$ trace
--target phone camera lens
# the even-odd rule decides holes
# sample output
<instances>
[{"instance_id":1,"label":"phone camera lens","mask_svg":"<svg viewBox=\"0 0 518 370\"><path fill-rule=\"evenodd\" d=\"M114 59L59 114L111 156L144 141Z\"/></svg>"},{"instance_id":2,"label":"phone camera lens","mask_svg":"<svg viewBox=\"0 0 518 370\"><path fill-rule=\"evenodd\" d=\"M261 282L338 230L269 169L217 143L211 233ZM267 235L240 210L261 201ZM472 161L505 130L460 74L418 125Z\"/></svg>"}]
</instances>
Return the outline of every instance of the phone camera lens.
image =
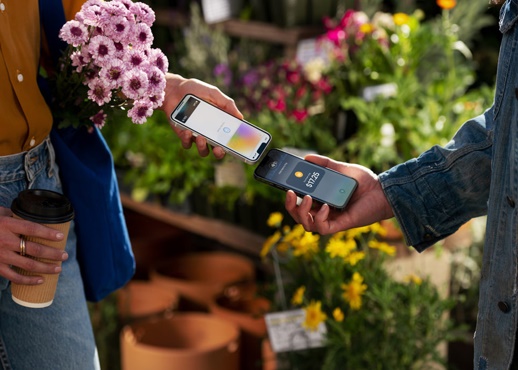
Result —
<instances>
[{"instance_id":1,"label":"phone camera lens","mask_svg":"<svg viewBox=\"0 0 518 370\"><path fill-rule=\"evenodd\" d=\"M269 163L270 168L273 168L277 166L278 162L277 161L273 161Z\"/></svg>"}]
</instances>

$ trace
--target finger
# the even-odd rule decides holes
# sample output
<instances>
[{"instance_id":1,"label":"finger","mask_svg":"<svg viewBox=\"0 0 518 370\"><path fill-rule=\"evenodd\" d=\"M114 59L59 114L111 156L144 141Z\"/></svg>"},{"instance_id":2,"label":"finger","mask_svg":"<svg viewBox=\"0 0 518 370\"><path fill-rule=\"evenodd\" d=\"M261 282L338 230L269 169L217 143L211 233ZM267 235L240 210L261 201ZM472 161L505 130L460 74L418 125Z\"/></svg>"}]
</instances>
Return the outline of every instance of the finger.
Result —
<instances>
[{"instance_id":1,"label":"finger","mask_svg":"<svg viewBox=\"0 0 518 370\"><path fill-rule=\"evenodd\" d=\"M329 219L330 209L329 205L325 204L323 204L316 214L314 216L314 226L316 230L319 234L324 235L329 234L330 227L331 223Z\"/></svg>"},{"instance_id":2,"label":"finger","mask_svg":"<svg viewBox=\"0 0 518 370\"><path fill-rule=\"evenodd\" d=\"M288 212L295 222L300 223L299 220L297 200L297 196L292 190L288 190L286 194L285 203L285 208Z\"/></svg>"},{"instance_id":3,"label":"finger","mask_svg":"<svg viewBox=\"0 0 518 370\"><path fill-rule=\"evenodd\" d=\"M313 227L314 219L311 213L313 203L312 199L309 195L305 195L297 211L298 213L299 223L303 226L305 230L309 232L313 231Z\"/></svg>"},{"instance_id":4,"label":"finger","mask_svg":"<svg viewBox=\"0 0 518 370\"><path fill-rule=\"evenodd\" d=\"M0 217L0 229L4 230L10 230L14 234L29 236L34 238L38 238L47 240L52 241L60 241L64 239L64 234L59 231L43 225L33 222L11 217ZM15 244L19 243L19 237L13 238L11 242Z\"/></svg>"},{"instance_id":5,"label":"finger","mask_svg":"<svg viewBox=\"0 0 518 370\"><path fill-rule=\"evenodd\" d=\"M218 159L222 159L226 154L225 150L221 147L214 147L212 151L215 158Z\"/></svg>"},{"instance_id":6,"label":"finger","mask_svg":"<svg viewBox=\"0 0 518 370\"><path fill-rule=\"evenodd\" d=\"M9 217L13 215L12 211L8 208L4 207L0 207L0 216L7 216Z\"/></svg>"},{"instance_id":7,"label":"finger","mask_svg":"<svg viewBox=\"0 0 518 370\"><path fill-rule=\"evenodd\" d=\"M200 156L203 157L204 157L208 156L210 152L206 139L200 136L199 135L196 139L195 143Z\"/></svg>"},{"instance_id":8,"label":"finger","mask_svg":"<svg viewBox=\"0 0 518 370\"><path fill-rule=\"evenodd\" d=\"M45 281L42 276L28 276L22 275L16 272L10 267L8 265L0 264L0 276L1 276L16 284L29 285L36 285L41 284Z\"/></svg>"},{"instance_id":9,"label":"finger","mask_svg":"<svg viewBox=\"0 0 518 370\"><path fill-rule=\"evenodd\" d=\"M48 260L59 261L64 261L68 258L68 254L66 251L44 245L30 241L25 241L25 254L29 256L40 258ZM17 248L20 249L20 247Z\"/></svg>"},{"instance_id":10,"label":"finger","mask_svg":"<svg viewBox=\"0 0 518 370\"><path fill-rule=\"evenodd\" d=\"M335 170L335 171L342 170L346 167L347 167L347 164L343 162L339 162L327 157L322 156L313 154L308 154L304 159L315 164Z\"/></svg>"}]
</instances>

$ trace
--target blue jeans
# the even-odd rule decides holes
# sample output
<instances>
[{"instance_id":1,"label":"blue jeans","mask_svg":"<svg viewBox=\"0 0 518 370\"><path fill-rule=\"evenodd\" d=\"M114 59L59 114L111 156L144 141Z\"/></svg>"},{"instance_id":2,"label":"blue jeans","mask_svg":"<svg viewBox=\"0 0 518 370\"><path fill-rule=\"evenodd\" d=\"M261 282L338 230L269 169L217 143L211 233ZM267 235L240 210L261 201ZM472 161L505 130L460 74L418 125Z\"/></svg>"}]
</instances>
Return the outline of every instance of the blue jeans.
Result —
<instances>
[{"instance_id":1,"label":"blue jeans","mask_svg":"<svg viewBox=\"0 0 518 370\"><path fill-rule=\"evenodd\" d=\"M9 281L0 276L0 369L7 370L37 369L42 370L100 369L94 337L85 297L78 263L76 257L76 238L72 223L66 246L69 257L63 264L54 301L49 307L36 309L21 306L12 301ZM62 192L57 166L54 160L54 152L49 138L29 152L0 157L0 206L10 207L12 201L20 191L29 188L38 188Z\"/></svg>"}]
</instances>

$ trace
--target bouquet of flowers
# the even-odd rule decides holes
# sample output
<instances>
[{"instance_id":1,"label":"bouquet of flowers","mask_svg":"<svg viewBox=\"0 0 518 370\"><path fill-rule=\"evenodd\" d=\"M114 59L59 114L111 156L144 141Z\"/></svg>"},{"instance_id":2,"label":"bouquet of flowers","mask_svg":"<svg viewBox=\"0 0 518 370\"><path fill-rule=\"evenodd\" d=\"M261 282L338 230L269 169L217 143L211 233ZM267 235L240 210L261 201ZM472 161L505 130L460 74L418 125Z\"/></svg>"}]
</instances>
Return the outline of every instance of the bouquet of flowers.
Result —
<instances>
[{"instance_id":1,"label":"bouquet of flowers","mask_svg":"<svg viewBox=\"0 0 518 370\"><path fill-rule=\"evenodd\" d=\"M141 124L163 103L166 81L165 76L168 69L168 60L160 50L152 48L153 36L151 29L155 16L153 10L146 4L129 0L88 0L82 7L73 20L68 21L61 29L59 37L69 45L60 61L59 70L54 77L55 97L56 108L54 112L60 122L60 127L85 125L94 125L100 128L104 125L108 115L118 110L127 110L127 115L134 123Z\"/></svg>"}]
</instances>

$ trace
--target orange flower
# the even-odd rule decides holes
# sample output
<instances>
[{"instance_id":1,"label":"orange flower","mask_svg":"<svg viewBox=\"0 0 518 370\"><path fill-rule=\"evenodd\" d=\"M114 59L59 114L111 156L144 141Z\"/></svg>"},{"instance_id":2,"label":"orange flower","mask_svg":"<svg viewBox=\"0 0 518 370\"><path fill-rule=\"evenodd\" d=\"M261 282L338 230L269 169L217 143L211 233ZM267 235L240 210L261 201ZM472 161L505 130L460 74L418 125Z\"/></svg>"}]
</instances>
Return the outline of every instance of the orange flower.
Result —
<instances>
[{"instance_id":1,"label":"orange flower","mask_svg":"<svg viewBox=\"0 0 518 370\"><path fill-rule=\"evenodd\" d=\"M456 0L437 0L437 5L441 8L447 10L449 10L455 7L456 5Z\"/></svg>"}]
</instances>

